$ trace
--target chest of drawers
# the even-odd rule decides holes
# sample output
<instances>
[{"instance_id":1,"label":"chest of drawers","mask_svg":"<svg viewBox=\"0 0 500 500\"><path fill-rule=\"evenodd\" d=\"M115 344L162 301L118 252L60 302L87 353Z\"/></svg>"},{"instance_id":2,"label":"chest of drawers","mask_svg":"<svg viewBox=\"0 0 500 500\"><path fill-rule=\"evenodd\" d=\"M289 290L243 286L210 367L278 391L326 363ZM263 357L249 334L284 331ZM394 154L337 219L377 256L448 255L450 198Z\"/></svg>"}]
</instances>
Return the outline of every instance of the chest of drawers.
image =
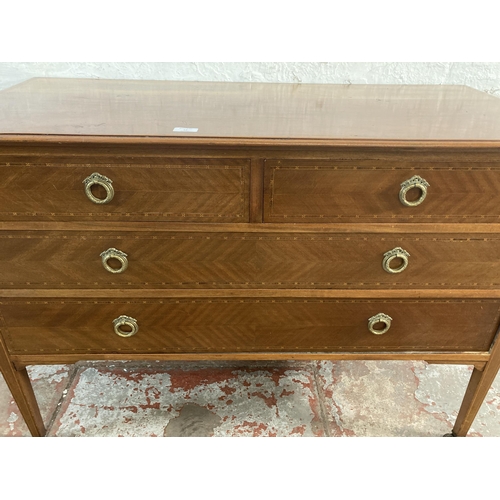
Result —
<instances>
[{"instance_id":1,"label":"chest of drawers","mask_svg":"<svg viewBox=\"0 0 500 500\"><path fill-rule=\"evenodd\" d=\"M29 364L71 363L80 360L221 359L418 359L430 362L471 364L475 366L452 435L465 436L500 366L500 348L495 341L500 319L500 100L465 87L397 86L359 86L34 79L0 93L0 368L33 436L46 434L26 370Z\"/></svg>"}]
</instances>

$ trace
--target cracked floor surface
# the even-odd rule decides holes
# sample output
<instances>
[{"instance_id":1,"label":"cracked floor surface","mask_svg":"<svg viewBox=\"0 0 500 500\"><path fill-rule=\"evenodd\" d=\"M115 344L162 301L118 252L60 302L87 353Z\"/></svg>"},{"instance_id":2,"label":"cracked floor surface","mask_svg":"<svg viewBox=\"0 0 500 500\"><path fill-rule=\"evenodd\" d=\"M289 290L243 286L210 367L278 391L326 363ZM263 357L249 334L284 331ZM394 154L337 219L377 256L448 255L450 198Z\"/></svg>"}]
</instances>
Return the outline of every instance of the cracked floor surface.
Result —
<instances>
[{"instance_id":1,"label":"cracked floor surface","mask_svg":"<svg viewBox=\"0 0 500 500\"><path fill-rule=\"evenodd\" d=\"M452 429L472 368L458 365L430 365L422 361L347 361L287 362L265 362L190 363L184 362L87 362L69 366L35 366L28 369L47 429L47 436L163 436L167 437L186 436L418 436L439 437ZM500 377L496 379L470 431L468 436L500 436ZM0 378L0 436L28 436L29 432L4 382Z\"/></svg>"}]
</instances>

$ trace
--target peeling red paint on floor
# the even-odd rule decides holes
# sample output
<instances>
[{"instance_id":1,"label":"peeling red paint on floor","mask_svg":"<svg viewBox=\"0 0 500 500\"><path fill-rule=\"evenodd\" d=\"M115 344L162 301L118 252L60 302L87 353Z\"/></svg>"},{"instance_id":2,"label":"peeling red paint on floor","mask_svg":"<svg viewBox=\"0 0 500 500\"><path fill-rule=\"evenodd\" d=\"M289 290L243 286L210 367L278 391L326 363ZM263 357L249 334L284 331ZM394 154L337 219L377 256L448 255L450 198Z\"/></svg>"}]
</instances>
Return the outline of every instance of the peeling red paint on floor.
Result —
<instances>
[{"instance_id":1,"label":"peeling red paint on floor","mask_svg":"<svg viewBox=\"0 0 500 500\"><path fill-rule=\"evenodd\" d=\"M266 405L270 408L276 407L277 401L277 397L273 394L272 393L269 397L260 392L254 392L249 395L251 396L262 398Z\"/></svg>"},{"instance_id":2,"label":"peeling red paint on floor","mask_svg":"<svg viewBox=\"0 0 500 500\"><path fill-rule=\"evenodd\" d=\"M211 417L200 410L179 420L187 404L193 404L198 408L205 409L220 420L212 433L216 436L277 436L300 435L319 436L324 434L320 421L318 395L315 387L313 370L304 369L304 363L297 364L290 362L273 365L246 366L242 365L194 368L190 370L170 364L137 365L132 363L121 366L101 364L82 365L74 379L71 390L50 433L57 436L82 435L82 426L86 435L175 435L177 431L185 435L196 435L196 425L203 426L203 415ZM140 375L131 372L137 369L141 371ZM170 428L168 422L176 422ZM100 409L96 412L92 410L96 407Z\"/></svg>"},{"instance_id":3,"label":"peeling red paint on floor","mask_svg":"<svg viewBox=\"0 0 500 500\"><path fill-rule=\"evenodd\" d=\"M302 436L303 436L305 431L305 427L303 424L302 426L298 426L293 428L291 432L291 434L298 434Z\"/></svg>"},{"instance_id":4,"label":"peeling red paint on floor","mask_svg":"<svg viewBox=\"0 0 500 500\"><path fill-rule=\"evenodd\" d=\"M267 363L173 363L151 362L79 363L74 367L30 367L29 371L45 422L52 423L47 435L56 436L327 436L440 436L450 431L456 417L472 368L458 365L429 365L424 362L399 362L383 361L295 362ZM468 436L500 436L500 380L493 385ZM30 435L2 379L0 379L0 436L22 436Z\"/></svg>"},{"instance_id":5,"label":"peeling red paint on floor","mask_svg":"<svg viewBox=\"0 0 500 500\"><path fill-rule=\"evenodd\" d=\"M262 423L244 421L242 424L235 426L233 432L233 436L237 436L264 437L277 437L277 432L270 430L266 424ZM290 434L291 436L293 433L293 428Z\"/></svg>"},{"instance_id":6,"label":"peeling red paint on floor","mask_svg":"<svg viewBox=\"0 0 500 500\"><path fill-rule=\"evenodd\" d=\"M228 378L228 374L223 371L221 373L214 370L200 370L201 373L180 372L172 373L171 376L171 386L170 391L173 392L178 390L185 391L189 391L194 389L200 385L206 383L210 380L214 382L225 382Z\"/></svg>"},{"instance_id":7,"label":"peeling red paint on floor","mask_svg":"<svg viewBox=\"0 0 500 500\"><path fill-rule=\"evenodd\" d=\"M422 361L345 361L331 362L318 362L319 391L323 393L329 428L332 436L433 436L438 437L450 432L454 424L471 372L471 367L456 365L428 364ZM491 434L500 436L500 414L487 414L487 400L479 412L468 436L480 436L486 428ZM500 400L500 375L489 392ZM486 417L489 425L481 425Z\"/></svg>"}]
</instances>

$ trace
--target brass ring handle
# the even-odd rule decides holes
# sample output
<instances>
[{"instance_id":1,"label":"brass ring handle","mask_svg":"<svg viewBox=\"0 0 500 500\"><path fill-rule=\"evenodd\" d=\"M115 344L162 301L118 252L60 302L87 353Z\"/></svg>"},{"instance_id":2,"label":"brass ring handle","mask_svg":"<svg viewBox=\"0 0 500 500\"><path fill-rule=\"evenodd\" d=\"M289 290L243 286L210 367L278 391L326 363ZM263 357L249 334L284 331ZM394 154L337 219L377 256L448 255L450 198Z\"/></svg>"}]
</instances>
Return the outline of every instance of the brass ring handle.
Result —
<instances>
[{"instance_id":1,"label":"brass ring handle","mask_svg":"<svg viewBox=\"0 0 500 500\"><path fill-rule=\"evenodd\" d=\"M384 258L382 264L384 270L389 273L400 273L405 270L408 265L408 258L410 255L409 253L400 247L397 247L389 251L384 254ZM395 268L390 267L390 263L394 258L399 258L402 260L402 264L399 267Z\"/></svg>"},{"instance_id":2,"label":"brass ring handle","mask_svg":"<svg viewBox=\"0 0 500 500\"><path fill-rule=\"evenodd\" d=\"M137 320L128 316L122 315L117 318L113 320L114 332L118 335L122 337L130 337L134 335L138 332L138 325ZM121 329L124 326L128 326L130 329L130 331Z\"/></svg>"},{"instance_id":3,"label":"brass ring handle","mask_svg":"<svg viewBox=\"0 0 500 500\"><path fill-rule=\"evenodd\" d=\"M121 251L114 248L110 248L100 254L102 259L102 263L104 267L108 272L115 273L121 273L125 271L128 267L128 263L127 254ZM116 269L111 267L108 262L109 259L116 259L121 263L121 267Z\"/></svg>"},{"instance_id":4,"label":"brass ring handle","mask_svg":"<svg viewBox=\"0 0 500 500\"><path fill-rule=\"evenodd\" d=\"M386 333L391 327L392 318L384 313L380 313L368 319L368 328L370 332L374 334L379 335ZM378 329L374 329L374 325L378 323L383 323L387 326L380 330Z\"/></svg>"},{"instance_id":5,"label":"brass ring handle","mask_svg":"<svg viewBox=\"0 0 500 500\"><path fill-rule=\"evenodd\" d=\"M95 172L86 178L83 182L85 186L85 192L90 201L97 204L104 204L109 203L113 199L114 195L114 190L112 185L112 181L107 177ZM106 197L103 199L98 198L93 194L91 190L92 186L97 184L101 186L105 189L106 193Z\"/></svg>"},{"instance_id":6,"label":"brass ring handle","mask_svg":"<svg viewBox=\"0 0 500 500\"><path fill-rule=\"evenodd\" d=\"M429 183L424 179L417 175L416 175L401 183L401 188L399 194L399 198L402 204L406 206L411 207L419 205L423 202L426 197L427 193L427 188L430 187ZM409 201L406 199L406 195L412 188L417 188L421 190L421 195L417 200L413 201Z\"/></svg>"}]
</instances>

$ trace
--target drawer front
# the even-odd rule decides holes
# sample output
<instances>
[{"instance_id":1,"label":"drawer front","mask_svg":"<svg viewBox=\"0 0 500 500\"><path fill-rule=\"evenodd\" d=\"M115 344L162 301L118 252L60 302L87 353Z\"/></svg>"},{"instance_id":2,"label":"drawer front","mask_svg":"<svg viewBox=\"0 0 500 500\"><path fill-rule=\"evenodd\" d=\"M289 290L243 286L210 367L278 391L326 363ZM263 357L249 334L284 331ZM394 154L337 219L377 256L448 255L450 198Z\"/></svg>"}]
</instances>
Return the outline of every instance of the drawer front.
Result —
<instances>
[{"instance_id":1,"label":"drawer front","mask_svg":"<svg viewBox=\"0 0 500 500\"><path fill-rule=\"evenodd\" d=\"M0 287L5 288L215 288L422 288L498 288L500 284L500 234L422 234L418 236L367 234L200 232L136 232L2 231L0 235ZM126 264L113 257L116 250L125 254ZM401 267L405 258L408 266L400 272L389 272ZM396 249L394 258L384 255ZM398 257L403 250L408 256ZM106 269L103 257L110 269Z\"/></svg>"},{"instance_id":2,"label":"drawer front","mask_svg":"<svg viewBox=\"0 0 500 500\"><path fill-rule=\"evenodd\" d=\"M344 161L266 160L264 196L264 221L269 222L418 222L500 222L500 163L402 162L376 160ZM425 199L420 188L415 187L402 194L402 184L415 176L422 178L429 184ZM414 206L406 206L400 199L400 193L409 203L419 203Z\"/></svg>"},{"instance_id":3,"label":"drawer front","mask_svg":"<svg viewBox=\"0 0 500 500\"><path fill-rule=\"evenodd\" d=\"M0 164L0 218L5 221L22 220L38 220L173 221L226 222L249 222L249 161L236 159L179 159L175 160L165 160L160 164L106 164L102 163L86 164L54 163L34 164ZM98 199L110 199L105 187L110 181L113 194L111 201L101 204L93 202L86 192L85 182L94 172L105 177L99 184L98 179L88 181L91 195Z\"/></svg>"},{"instance_id":4,"label":"drawer front","mask_svg":"<svg viewBox=\"0 0 500 500\"><path fill-rule=\"evenodd\" d=\"M60 353L110 353L273 352L396 351L487 351L492 343L499 320L499 301L495 300L399 300L271 299L199 299L110 300L75 300L3 299L0 303L0 312L2 316L2 334L10 352L27 354ZM138 330L132 337L124 338L114 332L113 321L123 315L137 320ZM383 334L372 334L368 328L368 320L380 312L392 318L389 330Z\"/></svg>"}]
</instances>

